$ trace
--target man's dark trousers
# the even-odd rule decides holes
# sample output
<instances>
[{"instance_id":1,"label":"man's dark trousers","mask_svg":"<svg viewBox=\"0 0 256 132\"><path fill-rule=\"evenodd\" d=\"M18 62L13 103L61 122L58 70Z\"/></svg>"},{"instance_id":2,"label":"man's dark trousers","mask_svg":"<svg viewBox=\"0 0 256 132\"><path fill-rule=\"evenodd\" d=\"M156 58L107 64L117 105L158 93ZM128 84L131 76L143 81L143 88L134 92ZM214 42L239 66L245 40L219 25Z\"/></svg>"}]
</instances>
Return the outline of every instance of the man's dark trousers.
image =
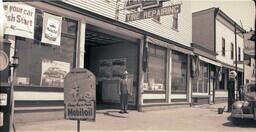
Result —
<instances>
[{"instance_id":1,"label":"man's dark trousers","mask_svg":"<svg viewBox=\"0 0 256 132\"><path fill-rule=\"evenodd\" d=\"M120 95L121 111L122 110L124 112L126 112L128 107L128 93L124 93Z\"/></svg>"}]
</instances>

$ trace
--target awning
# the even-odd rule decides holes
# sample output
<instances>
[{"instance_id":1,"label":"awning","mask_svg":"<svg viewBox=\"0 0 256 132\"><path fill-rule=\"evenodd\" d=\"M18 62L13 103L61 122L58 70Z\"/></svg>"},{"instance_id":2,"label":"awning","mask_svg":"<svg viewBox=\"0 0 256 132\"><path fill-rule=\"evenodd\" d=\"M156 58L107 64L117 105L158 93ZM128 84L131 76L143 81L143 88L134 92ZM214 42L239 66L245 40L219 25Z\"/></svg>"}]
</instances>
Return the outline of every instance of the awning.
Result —
<instances>
[{"instance_id":1,"label":"awning","mask_svg":"<svg viewBox=\"0 0 256 132\"><path fill-rule=\"evenodd\" d=\"M226 64L222 63L222 67L225 67L229 69L235 70L235 66L233 66ZM239 72L243 72L243 69L239 68L238 66L237 69Z\"/></svg>"},{"instance_id":2,"label":"awning","mask_svg":"<svg viewBox=\"0 0 256 132\"><path fill-rule=\"evenodd\" d=\"M147 42L149 42L157 45L171 49L182 53L190 55L194 55L193 52L193 51L180 47L176 46L176 45L165 42L151 37L147 36Z\"/></svg>"},{"instance_id":3,"label":"awning","mask_svg":"<svg viewBox=\"0 0 256 132\"><path fill-rule=\"evenodd\" d=\"M199 59L205 62L212 64L216 66L222 67L222 64L207 58L199 55Z\"/></svg>"}]
</instances>

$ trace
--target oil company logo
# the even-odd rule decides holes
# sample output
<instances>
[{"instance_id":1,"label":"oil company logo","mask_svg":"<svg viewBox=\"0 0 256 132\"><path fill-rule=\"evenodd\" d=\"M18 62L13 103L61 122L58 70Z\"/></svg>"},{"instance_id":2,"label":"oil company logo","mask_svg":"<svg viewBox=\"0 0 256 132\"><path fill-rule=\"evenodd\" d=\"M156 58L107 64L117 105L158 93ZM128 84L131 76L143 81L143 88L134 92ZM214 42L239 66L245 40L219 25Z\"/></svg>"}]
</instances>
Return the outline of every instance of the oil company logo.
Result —
<instances>
[{"instance_id":1,"label":"oil company logo","mask_svg":"<svg viewBox=\"0 0 256 132\"><path fill-rule=\"evenodd\" d=\"M94 74L88 70L86 69L79 68L77 69L73 69L66 75L64 83L64 98L65 114L64 112L65 119L74 120L95 120L96 112L95 110L96 104L95 105L96 99L96 79Z\"/></svg>"}]
</instances>

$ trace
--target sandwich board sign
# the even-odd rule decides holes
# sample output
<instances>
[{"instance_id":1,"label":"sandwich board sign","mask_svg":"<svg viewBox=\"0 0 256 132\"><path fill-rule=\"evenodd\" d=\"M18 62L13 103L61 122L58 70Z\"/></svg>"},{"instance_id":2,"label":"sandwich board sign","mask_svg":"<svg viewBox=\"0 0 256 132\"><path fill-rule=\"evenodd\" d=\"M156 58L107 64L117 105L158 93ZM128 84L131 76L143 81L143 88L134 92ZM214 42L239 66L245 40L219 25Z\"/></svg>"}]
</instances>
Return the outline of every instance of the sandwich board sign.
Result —
<instances>
[{"instance_id":1,"label":"sandwich board sign","mask_svg":"<svg viewBox=\"0 0 256 132\"><path fill-rule=\"evenodd\" d=\"M96 82L95 75L87 69L78 68L76 69L72 69L66 76L64 82L64 104L65 110L64 115L65 119L72 120L79 120L77 121L84 120L95 121L96 111L95 107L96 103Z\"/></svg>"}]
</instances>

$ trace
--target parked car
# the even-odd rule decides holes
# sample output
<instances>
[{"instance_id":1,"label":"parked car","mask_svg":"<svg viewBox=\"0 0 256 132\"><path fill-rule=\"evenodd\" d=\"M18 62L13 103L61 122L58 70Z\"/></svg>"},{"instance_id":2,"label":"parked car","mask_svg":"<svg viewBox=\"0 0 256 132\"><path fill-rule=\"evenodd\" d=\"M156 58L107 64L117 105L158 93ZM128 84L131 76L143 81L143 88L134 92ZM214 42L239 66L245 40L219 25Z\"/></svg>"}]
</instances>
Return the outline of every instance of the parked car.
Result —
<instances>
[{"instance_id":1,"label":"parked car","mask_svg":"<svg viewBox=\"0 0 256 132\"><path fill-rule=\"evenodd\" d=\"M234 102L232 106L231 116L231 121L236 124L240 122L245 119L251 119L256 121L256 83L250 83L246 85L245 86L242 90L242 101L238 101Z\"/></svg>"}]
</instances>

